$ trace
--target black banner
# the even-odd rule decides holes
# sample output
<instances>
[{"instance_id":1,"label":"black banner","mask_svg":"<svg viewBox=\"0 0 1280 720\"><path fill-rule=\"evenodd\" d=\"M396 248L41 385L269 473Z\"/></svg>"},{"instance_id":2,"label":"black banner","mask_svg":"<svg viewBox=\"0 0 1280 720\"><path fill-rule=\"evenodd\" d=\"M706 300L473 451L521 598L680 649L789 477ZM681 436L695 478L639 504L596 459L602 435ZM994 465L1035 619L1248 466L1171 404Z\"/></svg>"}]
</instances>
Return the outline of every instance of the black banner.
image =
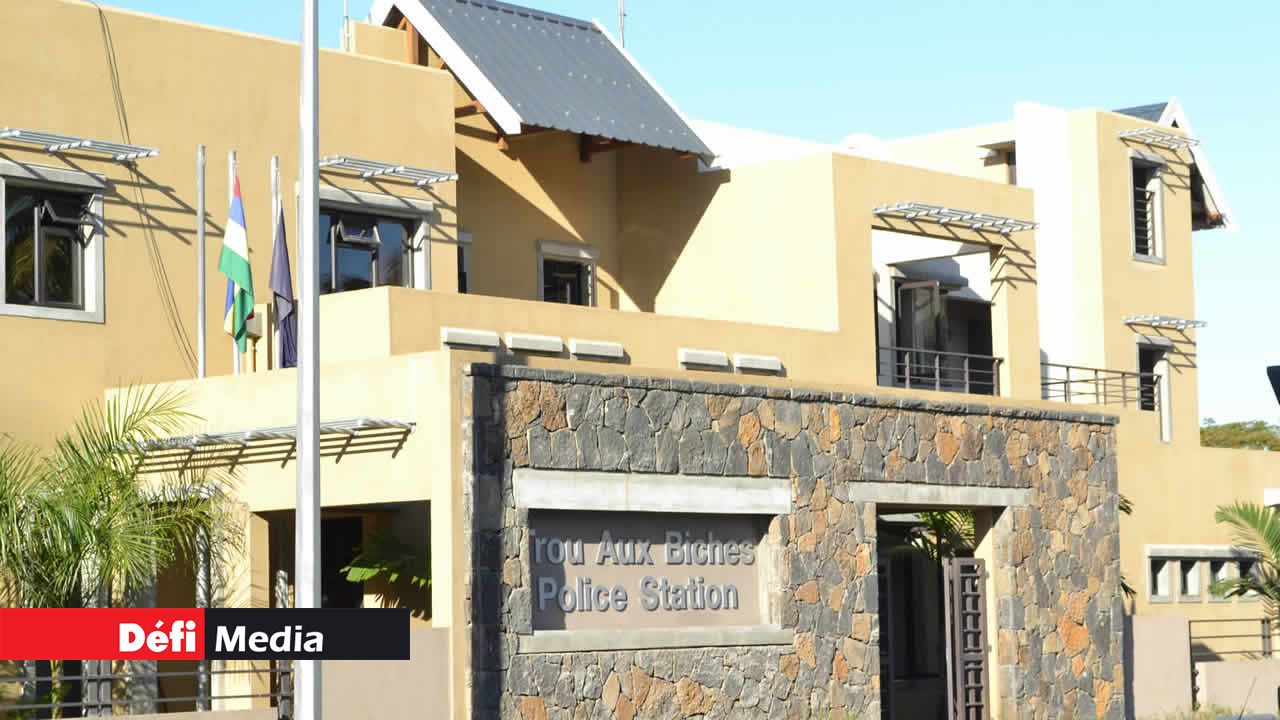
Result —
<instances>
[{"instance_id":1,"label":"black banner","mask_svg":"<svg viewBox=\"0 0 1280 720\"><path fill-rule=\"evenodd\" d=\"M388 609L275 609L261 608L243 609L209 608L204 611L204 657L211 659L295 659L406 660L410 658L409 610L404 608Z\"/></svg>"}]
</instances>

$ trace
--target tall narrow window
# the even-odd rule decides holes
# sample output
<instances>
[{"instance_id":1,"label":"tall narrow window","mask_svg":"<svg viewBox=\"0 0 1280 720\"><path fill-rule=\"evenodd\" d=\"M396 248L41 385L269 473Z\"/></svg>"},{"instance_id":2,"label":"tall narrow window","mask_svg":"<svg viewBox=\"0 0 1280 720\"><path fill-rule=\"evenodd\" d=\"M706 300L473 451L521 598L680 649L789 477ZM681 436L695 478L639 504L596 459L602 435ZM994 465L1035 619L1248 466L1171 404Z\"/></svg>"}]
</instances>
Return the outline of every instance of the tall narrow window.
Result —
<instances>
[{"instance_id":1,"label":"tall narrow window","mask_svg":"<svg viewBox=\"0 0 1280 720\"><path fill-rule=\"evenodd\" d=\"M1133 252L1135 257L1141 258L1158 259L1162 256L1161 229L1160 175L1161 165L1143 159L1133 159L1131 167L1133 185L1131 189L1132 201Z\"/></svg>"},{"instance_id":2,"label":"tall narrow window","mask_svg":"<svg viewBox=\"0 0 1280 720\"><path fill-rule=\"evenodd\" d=\"M1179 593L1181 598L1188 599L1198 599L1201 594L1201 564L1199 560L1179 560Z\"/></svg>"},{"instance_id":3,"label":"tall narrow window","mask_svg":"<svg viewBox=\"0 0 1280 720\"><path fill-rule=\"evenodd\" d=\"M457 282L458 292L465 294L470 292L471 235L468 231L460 231L457 249Z\"/></svg>"},{"instance_id":4,"label":"tall narrow window","mask_svg":"<svg viewBox=\"0 0 1280 720\"><path fill-rule=\"evenodd\" d=\"M1149 594L1152 599L1167 599L1170 595L1170 561L1158 558L1154 558L1149 560Z\"/></svg>"},{"instance_id":5,"label":"tall narrow window","mask_svg":"<svg viewBox=\"0 0 1280 720\"><path fill-rule=\"evenodd\" d=\"M1161 378L1158 370L1164 359L1165 351L1158 347L1147 345L1140 345L1138 351L1138 363L1140 398L1140 409L1150 411L1158 410L1159 404Z\"/></svg>"},{"instance_id":6,"label":"tall narrow window","mask_svg":"<svg viewBox=\"0 0 1280 720\"><path fill-rule=\"evenodd\" d=\"M10 186L5 194L5 301L10 304L75 309L84 309L84 252L92 236L94 225L90 207L93 196Z\"/></svg>"},{"instance_id":7,"label":"tall narrow window","mask_svg":"<svg viewBox=\"0 0 1280 720\"><path fill-rule=\"evenodd\" d=\"M1225 560L1211 560L1209 564L1210 599L1215 600L1226 600L1225 595L1219 591L1215 591L1214 586L1217 583L1224 582L1230 578L1229 572L1230 564Z\"/></svg>"},{"instance_id":8,"label":"tall narrow window","mask_svg":"<svg viewBox=\"0 0 1280 720\"><path fill-rule=\"evenodd\" d=\"M1165 442L1171 441L1172 428L1171 419L1171 380L1169 355L1172 347L1164 338L1141 336L1138 343L1138 363L1139 409L1159 412L1161 439Z\"/></svg>"}]
</instances>

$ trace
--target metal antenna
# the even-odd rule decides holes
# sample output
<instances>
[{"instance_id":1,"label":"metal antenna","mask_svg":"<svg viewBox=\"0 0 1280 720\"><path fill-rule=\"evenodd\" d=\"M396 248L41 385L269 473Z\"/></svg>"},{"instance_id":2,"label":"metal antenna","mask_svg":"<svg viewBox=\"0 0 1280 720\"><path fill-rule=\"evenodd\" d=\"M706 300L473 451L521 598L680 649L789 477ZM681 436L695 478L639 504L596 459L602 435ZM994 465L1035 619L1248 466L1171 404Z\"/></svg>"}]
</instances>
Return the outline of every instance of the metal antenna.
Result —
<instances>
[{"instance_id":1,"label":"metal antenna","mask_svg":"<svg viewBox=\"0 0 1280 720\"><path fill-rule=\"evenodd\" d=\"M618 0L618 18L620 43L624 48L626 44L625 37L625 20L626 16L625 5L625 0Z\"/></svg>"},{"instance_id":2,"label":"metal antenna","mask_svg":"<svg viewBox=\"0 0 1280 720\"><path fill-rule=\"evenodd\" d=\"M341 30L341 50L348 52L351 50L349 36L349 0L343 0L343 18Z\"/></svg>"}]
</instances>

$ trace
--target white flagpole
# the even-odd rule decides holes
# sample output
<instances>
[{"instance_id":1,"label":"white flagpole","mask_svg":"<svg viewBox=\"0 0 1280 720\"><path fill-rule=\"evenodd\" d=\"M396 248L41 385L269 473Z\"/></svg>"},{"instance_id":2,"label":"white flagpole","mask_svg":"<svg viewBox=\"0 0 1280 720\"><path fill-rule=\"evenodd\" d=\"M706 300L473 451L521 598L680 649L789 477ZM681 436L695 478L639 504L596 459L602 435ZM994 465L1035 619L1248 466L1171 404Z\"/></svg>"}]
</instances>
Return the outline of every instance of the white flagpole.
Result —
<instances>
[{"instance_id":1,"label":"white flagpole","mask_svg":"<svg viewBox=\"0 0 1280 720\"><path fill-rule=\"evenodd\" d=\"M316 0L303 0L299 125L299 207L300 225L298 237L298 340L297 361L298 397L295 565L295 604L299 609L320 607L320 584L318 575L320 535L319 449L318 309L319 305L317 237L318 215L318 20ZM321 666L318 660L298 660L296 666L295 717L299 720L321 720Z\"/></svg>"},{"instance_id":2,"label":"white flagpole","mask_svg":"<svg viewBox=\"0 0 1280 720\"><path fill-rule=\"evenodd\" d=\"M198 377L204 379L207 375L206 329L207 299L206 276L206 250L205 219L206 215L205 192L206 147L202 144L197 147L197 222L196 230L197 242L197 304L197 335Z\"/></svg>"},{"instance_id":3,"label":"white flagpole","mask_svg":"<svg viewBox=\"0 0 1280 720\"><path fill-rule=\"evenodd\" d=\"M228 209L230 207L234 197L237 164L236 151L232 150L228 152ZM237 375L241 373L241 357L234 335L231 339L233 373Z\"/></svg>"},{"instance_id":4,"label":"white flagpole","mask_svg":"<svg viewBox=\"0 0 1280 720\"><path fill-rule=\"evenodd\" d=\"M272 263L268 268L269 285L274 272L275 244L279 231L280 216L282 205L279 181L279 157L274 154L271 158L270 170L272 207L271 223ZM271 360L275 367L280 367L279 340L279 335L274 326L278 319L275 314L274 292L270 292L266 297L270 298L270 315L273 327L263 327L263 333L269 333L270 338Z\"/></svg>"}]
</instances>

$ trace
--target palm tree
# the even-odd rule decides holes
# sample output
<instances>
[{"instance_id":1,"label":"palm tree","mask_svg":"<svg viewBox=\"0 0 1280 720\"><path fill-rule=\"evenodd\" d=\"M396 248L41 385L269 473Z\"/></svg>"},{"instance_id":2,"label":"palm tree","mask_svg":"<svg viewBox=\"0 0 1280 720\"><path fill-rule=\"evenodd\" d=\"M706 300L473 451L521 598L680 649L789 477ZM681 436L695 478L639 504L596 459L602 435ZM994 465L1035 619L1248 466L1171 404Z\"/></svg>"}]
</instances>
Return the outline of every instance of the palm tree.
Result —
<instances>
[{"instance_id":1,"label":"palm tree","mask_svg":"<svg viewBox=\"0 0 1280 720\"><path fill-rule=\"evenodd\" d=\"M1215 513L1215 520L1230 527L1234 545L1257 555L1252 572L1212 583L1211 588L1214 593L1232 597L1255 593L1262 599L1267 616L1273 619L1280 619L1280 540L1280 515L1275 509L1255 503L1238 501L1232 505L1220 506Z\"/></svg>"},{"instance_id":2,"label":"palm tree","mask_svg":"<svg viewBox=\"0 0 1280 720\"><path fill-rule=\"evenodd\" d=\"M149 442L177 434L196 418L183 409L182 395L153 389L130 388L105 401L87 404L75 425L44 454L9 437L0 441L0 605L35 607L103 607L117 602L129 590L153 585L158 570L208 551L211 565L219 565L238 545L226 495L228 481L224 476L202 473L141 477L138 471L138 451Z\"/></svg>"}]
</instances>

